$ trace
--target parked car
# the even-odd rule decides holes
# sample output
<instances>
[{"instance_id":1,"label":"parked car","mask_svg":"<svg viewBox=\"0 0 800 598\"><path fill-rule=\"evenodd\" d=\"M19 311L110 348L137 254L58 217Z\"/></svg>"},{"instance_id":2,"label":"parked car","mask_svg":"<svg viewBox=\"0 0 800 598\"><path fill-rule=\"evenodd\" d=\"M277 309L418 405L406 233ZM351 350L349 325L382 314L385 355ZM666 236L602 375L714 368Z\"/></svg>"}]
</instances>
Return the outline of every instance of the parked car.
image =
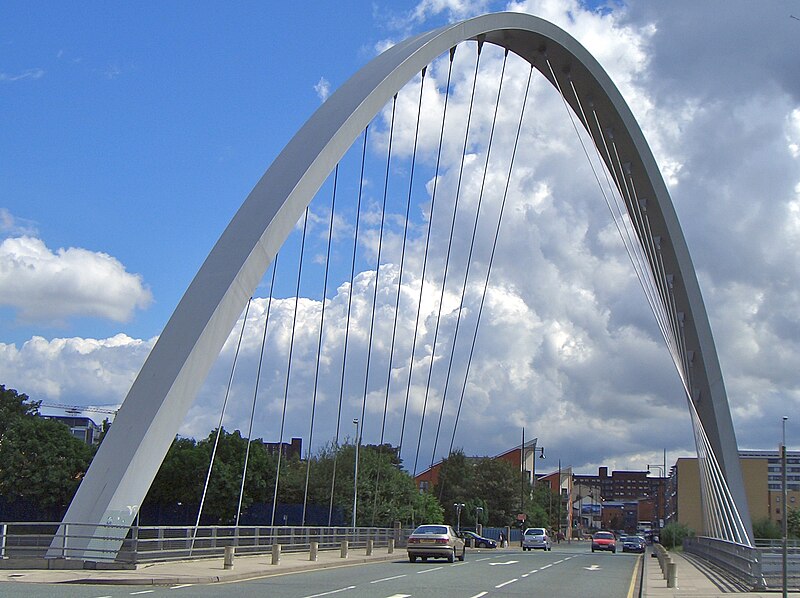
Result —
<instances>
[{"instance_id":1,"label":"parked car","mask_svg":"<svg viewBox=\"0 0 800 598\"><path fill-rule=\"evenodd\" d=\"M646 542L644 538L639 536L625 536L619 539L622 546L622 552L645 553Z\"/></svg>"},{"instance_id":2,"label":"parked car","mask_svg":"<svg viewBox=\"0 0 800 598\"><path fill-rule=\"evenodd\" d=\"M541 549L548 551L552 550L551 540L545 528L529 528L524 531L522 545L523 551L528 550Z\"/></svg>"},{"instance_id":3,"label":"parked car","mask_svg":"<svg viewBox=\"0 0 800 598\"><path fill-rule=\"evenodd\" d=\"M472 541L474 547L479 548L497 548L497 543L495 540L481 536L474 532L470 531L461 531L461 537L467 542Z\"/></svg>"},{"instance_id":4,"label":"parked car","mask_svg":"<svg viewBox=\"0 0 800 598\"><path fill-rule=\"evenodd\" d=\"M616 553L616 536L611 532L601 531L595 533L592 537L591 548L592 552L599 550L611 551L612 553Z\"/></svg>"},{"instance_id":5,"label":"parked car","mask_svg":"<svg viewBox=\"0 0 800 598\"><path fill-rule=\"evenodd\" d=\"M424 562L429 558L446 558L451 564L457 558L462 562L465 557L466 544L449 525L421 525L415 529L408 539L407 546L409 561L413 563L420 557Z\"/></svg>"}]
</instances>

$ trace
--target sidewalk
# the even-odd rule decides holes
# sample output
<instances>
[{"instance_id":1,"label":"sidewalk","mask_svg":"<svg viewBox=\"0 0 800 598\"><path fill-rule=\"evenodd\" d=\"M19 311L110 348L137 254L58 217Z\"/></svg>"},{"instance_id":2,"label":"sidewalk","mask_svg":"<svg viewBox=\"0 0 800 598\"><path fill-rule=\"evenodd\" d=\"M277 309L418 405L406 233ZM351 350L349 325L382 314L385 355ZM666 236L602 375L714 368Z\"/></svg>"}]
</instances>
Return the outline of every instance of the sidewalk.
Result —
<instances>
[{"instance_id":1,"label":"sidewalk","mask_svg":"<svg viewBox=\"0 0 800 598\"><path fill-rule=\"evenodd\" d=\"M339 549L319 551L316 561L310 561L308 552L281 553L279 564L273 566L271 554L248 556L236 556L230 569L224 569L222 557L199 560L158 563L140 565L136 570L61 570L57 569L27 570L0 570L0 589L3 581L42 583L83 583L98 584L143 585L205 584L223 581L233 581L265 577L307 570L358 565L372 562L405 559L405 551L396 549L391 555L385 547L374 549L372 556L365 556L365 549L351 549L347 558L341 558Z\"/></svg>"},{"instance_id":2,"label":"sidewalk","mask_svg":"<svg viewBox=\"0 0 800 598\"><path fill-rule=\"evenodd\" d=\"M668 588L656 558L651 558L649 551L643 558L645 568L644 575L642 596L646 598L680 598L684 597L699 598L714 598L723 597L728 598L734 594L740 596L750 598L776 598L782 595L780 591L742 592L736 589L734 585L710 571L706 573L679 552L670 553L677 566L677 588ZM795 598L800 598L800 592L789 592L788 595Z\"/></svg>"}]
</instances>

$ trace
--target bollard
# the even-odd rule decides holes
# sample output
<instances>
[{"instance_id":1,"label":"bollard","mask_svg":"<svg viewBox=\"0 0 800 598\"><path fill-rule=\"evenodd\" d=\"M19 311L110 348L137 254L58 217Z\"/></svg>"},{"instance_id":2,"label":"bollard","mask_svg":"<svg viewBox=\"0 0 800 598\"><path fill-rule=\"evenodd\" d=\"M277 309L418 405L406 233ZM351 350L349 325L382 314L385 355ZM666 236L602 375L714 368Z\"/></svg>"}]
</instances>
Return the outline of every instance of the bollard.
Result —
<instances>
[{"instance_id":1,"label":"bollard","mask_svg":"<svg viewBox=\"0 0 800 598\"><path fill-rule=\"evenodd\" d=\"M394 550L395 543L393 538L388 539L388 554L393 554Z\"/></svg>"},{"instance_id":2,"label":"bollard","mask_svg":"<svg viewBox=\"0 0 800 598\"><path fill-rule=\"evenodd\" d=\"M371 556L373 553L374 544L374 540L372 539L368 539L366 545L366 556Z\"/></svg>"},{"instance_id":3,"label":"bollard","mask_svg":"<svg viewBox=\"0 0 800 598\"><path fill-rule=\"evenodd\" d=\"M234 550L234 546L224 546L224 561L223 565L225 570L233 569Z\"/></svg>"},{"instance_id":4,"label":"bollard","mask_svg":"<svg viewBox=\"0 0 800 598\"><path fill-rule=\"evenodd\" d=\"M669 562L667 566L667 577L666 575L667 583L667 588L675 588L677 583L677 565L673 562Z\"/></svg>"},{"instance_id":5,"label":"bollard","mask_svg":"<svg viewBox=\"0 0 800 598\"><path fill-rule=\"evenodd\" d=\"M314 541L315 542L311 542L309 558L310 561L317 561L319 544L318 542Z\"/></svg>"},{"instance_id":6,"label":"bollard","mask_svg":"<svg viewBox=\"0 0 800 598\"><path fill-rule=\"evenodd\" d=\"M272 560L271 565L277 565L280 563L281 553L281 545L276 543L272 544Z\"/></svg>"},{"instance_id":7,"label":"bollard","mask_svg":"<svg viewBox=\"0 0 800 598\"><path fill-rule=\"evenodd\" d=\"M342 540L341 545L340 554L340 558L348 558L348 541L346 540Z\"/></svg>"}]
</instances>

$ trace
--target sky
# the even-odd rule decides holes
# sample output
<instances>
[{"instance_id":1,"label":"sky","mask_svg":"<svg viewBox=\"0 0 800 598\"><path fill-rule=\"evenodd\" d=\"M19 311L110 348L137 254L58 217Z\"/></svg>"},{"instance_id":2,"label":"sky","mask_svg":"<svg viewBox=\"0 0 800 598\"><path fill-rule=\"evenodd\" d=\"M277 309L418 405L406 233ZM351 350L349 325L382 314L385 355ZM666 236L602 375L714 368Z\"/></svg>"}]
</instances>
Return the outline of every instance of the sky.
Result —
<instances>
[{"instance_id":1,"label":"sky","mask_svg":"<svg viewBox=\"0 0 800 598\"><path fill-rule=\"evenodd\" d=\"M646 136L668 186L694 262L713 330L740 449L776 449L785 415L788 447L800 448L800 58L800 5L796 2L626 2L590 5L570 0L504 2L459 0L383 1L343 3L226 3L100 3L10 2L0 23L0 325L0 382L45 403L115 408L121 403L146 356L209 251L262 173L325 98L381 51L409 36L482 13L509 10L532 13L565 29L596 57L625 97ZM585 474L602 467L640 469L694 453L690 419L679 380L562 104L540 75L531 88L521 146L454 445L473 455L495 455L536 436L547 457L536 468L555 469L559 462ZM241 329L241 347L223 423L227 429L247 430L254 395L258 400L252 435L273 441L299 435L307 448L332 185L328 180L311 206L297 318L294 314L301 224L280 252L272 303L269 271L255 293L244 327L239 321L179 432L200 439L217 426ZM393 311L397 291L409 157L413 147L413 121L418 87L411 85L397 96L398 129L389 136L390 106L372 126L355 276L345 382L341 376L358 180L359 141L342 163L336 210L313 450L334 439L340 385L344 388L340 438L352 437L362 407L383 188L381 165L390 137L394 154L376 307L379 315ZM440 61L431 66L426 101L419 139L420 167L415 186L386 425L381 428L393 319L375 322L363 441L398 444L430 202L446 64ZM406 467L440 458L450 441L459 393L446 393L442 439L432 451L448 355L438 344L421 449L416 450L448 244L440 242L430 251L403 451ZM504 103L487 172L488 185L457 345L452 385L460 389L491 240L520 104ZM486 150L468 151L459 227L443 307L439 343L448 347L453 340L477 197ZM488 50L482 61L474 129L490 129L503 55ZM459 50L454 66L451 122L466 116L475 56ZM458 134L443 149L451 167L441 174L440 197L457 187ZM505 89L523 91L528 70L510 59ZM447 199L433 216L434 238L448 238ZM255 384L267 307L271 316L261 377ZM294 326L295 344L287 391L287 358Z\"/></svg>"}]
</instances>

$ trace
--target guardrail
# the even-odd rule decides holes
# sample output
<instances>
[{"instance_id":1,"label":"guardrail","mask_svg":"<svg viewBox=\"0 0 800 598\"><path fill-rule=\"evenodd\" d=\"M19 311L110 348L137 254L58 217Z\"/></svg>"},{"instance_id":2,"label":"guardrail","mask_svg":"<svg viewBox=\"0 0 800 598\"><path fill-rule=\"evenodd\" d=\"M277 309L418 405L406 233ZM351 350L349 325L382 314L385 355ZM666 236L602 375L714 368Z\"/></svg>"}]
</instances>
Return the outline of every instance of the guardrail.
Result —
<instances>
[{"instance_id":1,"label":"guardrail","mask_svg":"<svg viewBox=\"0 0 800 598\"><path fill-rule=\"evenodd\" d=\"M684 540L683 547L686 552L693 554L717 566L752 588L759 590L773 590L780 589L782 585L782 557L780 543L772 544L768 541L759 541L757 547L753 548L711 537L697 537ZM789 550L787 573L789 587L800 588L800 547L796 544Z\"/></svg>"},{"instance_id":2,"label":"guardrail","mask_svg":"<svg viewBox=\"0 0 800 598\"><path fill-rule=\"evenodd\" d=\"M276 545L284 552L310 551L314 542L318 550L339 549L345 540L351 549L389 546L390 540L400 548L411 532L400 528L256 526L135 526L129 529L119 552L106 554L102 548L95 550L97 561L111 561L120 566L133 566L144 563L224 556L225 547L234 547L237 554L269 554ZM71 560L70 547L78 541L90 538L102 540L105 535L117 537L113 532L119 526L100 526L85 524L27 523L0 523L0 560L25 559L29 561L40 560L42 566L48 566L45 560L62 559Z\"/></svg>"}]
</instances>

